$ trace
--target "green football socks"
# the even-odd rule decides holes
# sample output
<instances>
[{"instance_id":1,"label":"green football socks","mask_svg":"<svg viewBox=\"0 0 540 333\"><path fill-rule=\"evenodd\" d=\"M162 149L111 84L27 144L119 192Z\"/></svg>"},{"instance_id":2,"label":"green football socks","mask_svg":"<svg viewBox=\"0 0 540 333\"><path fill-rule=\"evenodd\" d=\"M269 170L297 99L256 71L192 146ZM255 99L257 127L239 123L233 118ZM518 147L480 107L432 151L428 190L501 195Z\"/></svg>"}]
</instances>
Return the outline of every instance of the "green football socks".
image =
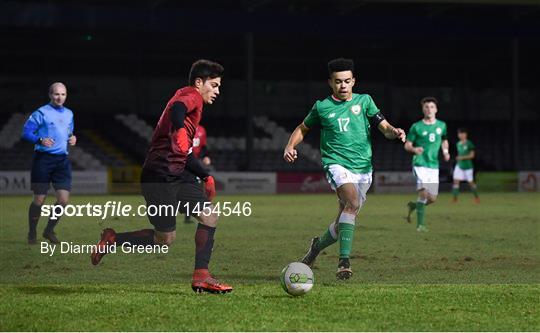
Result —
<instances>
[{"instance_id":1,"label":"green football socks","mask_svg":"<svg viewBox=\"0 0 540 333\"><path fill-rule=\"evenodd\" d=\"M320 236L318 242L314 245L317 250L317 251L321 251L327 247L337 242L337 236L335 232L335 222L332 222L326 231Z\"/></svg>"},{"instance_id":2,"label":"green football socks","mask_svg":"<svg viewBox=\"0 0 540 333\"><path fill-rule=\"evenodd\" d=\"M479 196L477 191L477 187L475 186L471 186L471 190L475 198L478 198Z\"/></svg>"},{"instance_id":3,"label":"green football socks","mask_svg":"<svg viewBox=\"0 0 540 333\"><path fill-rule=\"evenodd\" d=\"M331 223L327 230L320 236L318 241L315 246L317 251L321 251L327 247L333 244L339 240L340 250L339 249L340 258L349 258L351 253L354 234L355 224L355 215L347 213L342 213L339 219L339 230L337 235L335 232L335 222Z\"/></svg>"},{"instance_id":4,"label":"green football socks","mask_svg":"<svg viewBox=\"0 0 540 333\"><path fill-rule=\"evenodd\" d=\"M339 231L340 249L339 258L350 258L350 254L352 249L355 225L355 215L343 212L340 217L339 222Z\"/></svg>"},{"instance_id":5,"label":"green football socks","mask_svg":"<svg viewBox=\"0 0 540 333\"><path fill-rule=\"evenodd\" d=\"M340 223L339 228L340 249L340 253L339 258L349 258L351 252L355 226L352 224L344 223Z\"/></svg>"},{"instance_id":6,"label":"green football socks","mask_svg":"<svg viewBox=\"0 0 540 333\"><path fill-rule=\"evenodd\" d=\"M459 185L457 186L453 186L452 188L452 192L454 199L458 199L457 198L459 194Z\"/></svg>"},{"instance_id":7,"label":"green football socks","mask_svg":"<svg viewBox=\"0 0 540 333\"><path fill-rule=\"evenodd\" d=\"M417 201L416 205L417 215L417 227L421 226L425 226L425 209L426 203L418 201Z\"/></svg>"}]
</instances>

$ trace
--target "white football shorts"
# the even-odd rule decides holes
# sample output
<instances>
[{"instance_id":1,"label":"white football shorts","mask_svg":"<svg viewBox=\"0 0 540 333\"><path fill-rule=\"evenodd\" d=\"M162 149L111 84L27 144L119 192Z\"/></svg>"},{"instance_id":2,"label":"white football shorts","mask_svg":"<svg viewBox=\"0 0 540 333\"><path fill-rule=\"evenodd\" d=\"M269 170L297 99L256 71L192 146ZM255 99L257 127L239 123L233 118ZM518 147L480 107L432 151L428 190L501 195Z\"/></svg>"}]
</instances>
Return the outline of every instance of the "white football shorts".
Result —
<instances>
[{"instance_id":1,"label":"white football shorts","mask_svg":"<svg viewBox=\"0 0 540 333\"><path fill-rule=\"evenodd\" d=\"M417 186L417 190L421 190L423 189L427 190L427 192L433 196L438 196L439 180L439 169L430 168L419 166L413 166L413 172L416 178Z\"/></svg>"},{"instance_id":2,"label":"white football shorts","mask_svg":"<svg viewBox=\"0 0 540 333\"><path fill-rule=\"evenodd\" d=\"M333 164L329 165L326 171L326 176L329 183L331 187L334 191L338 188L345 184L350 183L354 184L356 188L359 195L360 203L360 208L367 199L366 195L371 185L372 181L372 172L366 173L354 173L342 166L337 164Z\"/></svg>"},{"instance_id":3,"label":"white football shorts","mask_svg":"<svg viewBox=\"0 0 540 333\"><path fill-rule=\"evenodd\" d=\"M453 172L453 179L455 180L471 182L473 181L473 168L469 169L462 169L457 165L456 165Z\"/></svg>"}]
</instances>

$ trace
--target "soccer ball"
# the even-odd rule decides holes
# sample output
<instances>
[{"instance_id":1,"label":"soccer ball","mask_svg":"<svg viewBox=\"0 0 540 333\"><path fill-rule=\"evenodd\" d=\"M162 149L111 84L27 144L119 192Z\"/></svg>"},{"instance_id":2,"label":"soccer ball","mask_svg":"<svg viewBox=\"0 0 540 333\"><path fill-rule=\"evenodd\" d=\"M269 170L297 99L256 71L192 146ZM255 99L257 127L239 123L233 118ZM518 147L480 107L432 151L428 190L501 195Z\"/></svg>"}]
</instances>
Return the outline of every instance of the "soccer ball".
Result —
<instances>
[{"instance_id":1,"label":"soccer ball","mask_svg":"<svg viewBox=\"0 0 540 333\"><path fill-rule=\"evenodd\" d=\"M286 292L293 296L299 296L303 295L307 293L312 289L314 281L313 273L309 266L299 262L293 262L288 265L282 270L280 278L281 282L281 285Z\"/></svg>"}]
</instances>

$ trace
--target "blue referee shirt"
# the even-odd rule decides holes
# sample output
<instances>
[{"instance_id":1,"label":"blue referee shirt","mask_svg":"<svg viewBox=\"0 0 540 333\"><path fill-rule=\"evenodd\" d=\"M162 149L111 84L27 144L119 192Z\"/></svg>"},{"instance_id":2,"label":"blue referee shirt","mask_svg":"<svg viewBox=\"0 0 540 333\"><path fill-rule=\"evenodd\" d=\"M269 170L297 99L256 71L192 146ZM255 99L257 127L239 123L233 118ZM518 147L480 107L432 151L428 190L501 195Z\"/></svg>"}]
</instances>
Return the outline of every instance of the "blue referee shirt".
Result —
<instances>
[{"instance_id":1,"label":"blue referee shirt","mask_svg":"<svg viewBox=\"0 0 540 333\"><path fill-rule=\"evenodd\" d=\"M58 155L64 154L68 154L68 138L72 135L74 127L73 116L73 112L69 109L65 107L55 107L50 104L46 104L33 112L25 124L23 128L22 138L25 140L35 144L35 151L45 152ZM39 144L39 138L50 138L54 140L54 145L49 147Z\"/></svg>"}]
</instances>

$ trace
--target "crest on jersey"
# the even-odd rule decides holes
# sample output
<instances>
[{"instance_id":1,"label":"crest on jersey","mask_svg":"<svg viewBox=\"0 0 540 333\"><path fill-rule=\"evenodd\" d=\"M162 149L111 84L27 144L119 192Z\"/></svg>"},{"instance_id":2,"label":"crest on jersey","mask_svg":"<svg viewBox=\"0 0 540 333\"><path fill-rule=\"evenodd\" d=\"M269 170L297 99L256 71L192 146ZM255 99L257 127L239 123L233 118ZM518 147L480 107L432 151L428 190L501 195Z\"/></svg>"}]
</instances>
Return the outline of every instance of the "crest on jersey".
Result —
<instances>
[{"instance_id":1,"label":"crest on jersey","mask_svg":"<svg viewBox=\"0 0 540 333\"><path fill-rule=\"evenodd\" d=\"M360 114L361 110L361 106L360 104L356 104L351 107L351 110L354 115L356 115Z\"/></svg>"},{"instance_id":2,"label":"crest on jersey","mask_svg":"<svg viewBox=\"0 0 540 333\"><path fill-rule=\"evenodd\" d=\"M439 136L442 132L442 129L439 127L437 127L436 132Z\"/></svg>"}]
</instances>

